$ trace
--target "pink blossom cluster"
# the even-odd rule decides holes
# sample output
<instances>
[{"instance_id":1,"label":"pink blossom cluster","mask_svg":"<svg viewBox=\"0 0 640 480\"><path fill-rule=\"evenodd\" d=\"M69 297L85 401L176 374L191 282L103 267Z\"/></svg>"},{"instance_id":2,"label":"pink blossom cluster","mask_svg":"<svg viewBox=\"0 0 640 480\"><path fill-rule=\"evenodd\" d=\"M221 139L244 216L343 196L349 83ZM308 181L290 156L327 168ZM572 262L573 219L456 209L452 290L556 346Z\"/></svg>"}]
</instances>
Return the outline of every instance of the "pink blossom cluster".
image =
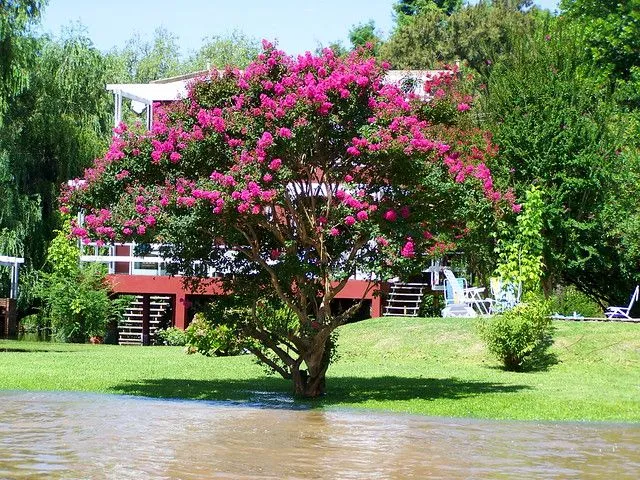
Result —
<instances>
[{"instance_id":1,"label":"pink blossom cluster","mask_svg":"<svg viewBox=\"0 0 640 480\"><path fill-rule=\"evenodd\" d=\"M140 133L123 125L118 126L108 152L85 172L85 184L76 190L81 198L100 188L103 178L112 175L130 200L121 204L118 215L91 212L83 226L75 226L74 236L112 240L119 235L145 235L160 223L163 212L174 213L205 205L220 221L249 222L286 207L290 195L286 185L302 180L323 183L331 194L330 210L309 223L321 233L336 237L346 234L353 235L374 224L404 228L413 221L417 208L367 193L366 186L373 180L380 186L393 186L393 172L387 166L390 158L397 155L441 163L457 183L472 180L481 184L486 197L495 202L506 200L516 209L512 193L503 196L495 187L482 150L458 151L455 144L442 140L441 132L419 115L419 98L383 81L385 67L372 58L353 54L345 59L338 57L329 48L317 56L308 53L293 59L268 43L257 61L243 71L228 69L221 73L213 72L192 84L185 101L166 106L155 105L154 127L150 132ZM353 102L361 102L369 117L369 124L349 135L350 139L340 144L339 158L326 160L312 158L315 118L330 125L334 116L339 119ZM450 245L437 242L431 233L417 231L413 237L400 236L394 241L391 233L375 238L379 247L396 249L402 257L411 258L429 248L438 251ZM424 89L435 98L445 97L456 73L446 72L429 79ZM236 93L212 107L205 92L223 81L235 88ZM166 180L146 189L138 186L158 176L162 171ZM461 97L457 109L466 112L472 99ZM74 191L66 191L63 199L71 201ZM271 250L269 256L273 259L280 255Z\"/></svg>"},{"instance_id":2,"label":"pink blossom cluster","mask_svg":"<svg viewBox=\"0 0 640 480\"><path fill-rule=\"evenodd\" d=\"M410 236L402 247L400 252L401 256L407 258L411 258L415 257L416 254L415 249L415 245L412 238Z\"/></svg>"}]
</instances>

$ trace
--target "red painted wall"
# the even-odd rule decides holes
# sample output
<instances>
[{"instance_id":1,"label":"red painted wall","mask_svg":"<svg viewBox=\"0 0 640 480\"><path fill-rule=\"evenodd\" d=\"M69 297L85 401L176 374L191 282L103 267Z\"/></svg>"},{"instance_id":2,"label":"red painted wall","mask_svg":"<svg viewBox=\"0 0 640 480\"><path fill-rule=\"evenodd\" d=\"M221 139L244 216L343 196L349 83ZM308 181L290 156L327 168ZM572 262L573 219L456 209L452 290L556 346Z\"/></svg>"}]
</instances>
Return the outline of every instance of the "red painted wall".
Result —
<instances>
[{"instance_id":1,"label":"red painted wall","mask_svg":"<svg viewBox=\"0 0 640 480\"><path fill-rule=\"evenodd\" d=\"M217 282L206 285L196 293L184 288L181 277L161 276L131 275L117 274L107 276L113 293L135 294L175 295L175 327L182 329L186 329L188 302L184 301L188 295L223 295L221 285ZM335 298L340 299L351 299L360 300L369 285L368 281L356 280L350 280L344 288ZM382 288L377 285L371 288L363 298L371 301L371 317L377 317L382 316L383 306L382 296L375 294L379 290L386 291L386 284L382 284Z\"/></svg>"},{"instance_id":2,"label":"red painted wall","mask_svg":"<svg viewBox=\"0 0 640 480\"><path fill-rule=\"evenodd\" d=\"M186 296L194 294L189 290L185 290L181 277L161 276L129 275L109 275L108 278L113 293L136 294L175 295L175 327L182 329L186 329L186 324L187 302L185 302ZM221 295L223 291L218 283L212 283L202 287L204 288L197 293L203 295Z\"/></svg>"}]
</instances>

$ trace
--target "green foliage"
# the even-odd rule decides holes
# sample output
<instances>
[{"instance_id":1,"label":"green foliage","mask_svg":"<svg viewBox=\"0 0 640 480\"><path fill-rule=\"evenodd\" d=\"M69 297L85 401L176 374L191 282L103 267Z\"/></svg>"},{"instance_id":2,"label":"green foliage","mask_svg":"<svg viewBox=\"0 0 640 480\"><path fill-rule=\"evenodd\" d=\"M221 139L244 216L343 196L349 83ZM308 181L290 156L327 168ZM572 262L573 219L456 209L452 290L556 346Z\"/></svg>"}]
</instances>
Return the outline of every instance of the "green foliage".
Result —
<instances>
[{"instance_id":1,"label":"green foliage","mask_svg":"<svg viewBox=\"0 0 640 480\"><path fill-rule=\"evenodd\" d=\"M67 237L69 233L69 223L67 219L66 230L58 231L48 250L47 260L51 268L51 273L42 273L34 289L34 294L42 303L42 317L56 339L65 342L86 342L90 337L97 336L104 337L108 323L120 321L129 302L129 297L120 297L112 300L109 295L109 289L105 282L105 267L96 263L80 267L78 249Z\"/></svg>"},{"instance_id":2,"label":"green foliage","mask_svg":"<svg viewBox=\"0 0 640 480\"><path fill-rule=\"evenodd\" d=\"M119 82L124 83L146 83L150 81L173 76L184 73L180 67L180 49L178 37L163 27L155 29L153 37L150 41L144 38L140 34L136 34L128 40L122 50L113 50L107 55L110 71L110 78L109 83Z\"/></svg>"},{"instance_id":3,"label":"green foliage","mask_svg":"<svg viewBox=\"0 0 640 480\"><path fill-rule=\"evenodd\" d=\"M570 316L576 313L584 317L599 318L603 318L603 311L600 305L592 299L572 285L564 287L558 287L554 292L549 299L551 311L566 316Z\"/></svg>"},{"instance_id":4,"label":"green foliage","mask_svg":"<svg viewBox=\"0 0 640 480\"><path fill-rule=\"evenodd\" d=\"M542 237L544 204L542 197L542 191L533 185L526 193L526 199L522 206L522 211L517 218L517 224L513 233L509 232L512 236L503 237L498 240L496 250L499 259L496 274L506 282L516 284L521 283L526 291L539 291L544 265L542 259L543 241ZM506 224L502 223L502 229ZM502 236L506 232L501 232Z\"/></svg>"},{"instance_id":5,"label":"green foliage","mask_svg":"<svg viewBox=\"0 0 640 480\"><path fill-rule=\"evenodd\" d=\"M553 326L550 317L550 308L548 303L541 298L532 297L523 303L478 325L480 334L490 352L498 358L503 364L505 369L511 371L521 371L526 369L543 367L552 361L546 352L553 342Z\"/></svg>"},{"instance_id":6,"label":"green foliage","mask_svg":"<svg viewBox=\"0 0 640 480\"><path fill-rule=\"evenodd\" d=\"M640 195L640 152L632 147L619 155L619 168L614 174L613 183L617 186L611 192L602 214L605 225L604 239L614 248L621 259L617 274L627 281L626 285L616 290L614 295L610 296L609 302L622 302L628 300L628 294L634 284L640 282L637 266L640 261L640 213L638 207L638 199Z\"/></svg>"},{"instance_id":7,"label":"green foliage","mask_svg":"<svg viewBox=\"0 0 640 480\"><path fill-rule=\"evenodd\" d=\"M187 345L187 335L185 331L181 329L174 327L169 327L169 328L158 330L156 333L156 345L177 346L183 346Z\"/></svg>"},{"instance_id":8,"label":"green foliage","mask_svg":"<svg viewBox=\"0 0 640 480\"><path fill-rule=\"evenodd\" d=\"M31 314L21 318L19 326L21 334L25 334L39 336L47 336L48 332L48 325L45 318L38 314Z\"/></svg>"},{"instance_id":9,"label":"green foliage","mask_svg":"<svg viewBox=\"0 0 640 480\"><path fill-rule=\"evenodd\" d=\"M13 0L0 3L0 127L4 121L3 115L6 110L9 100L29 85L29 71L35 58L35 42L30 33L30 29L39 18L41 10L47 1L31 0Z\"/></svg>"},{"instance_id":10,"label":"green foliage","mask_svg":"<svg viewBox=\"0 0 640 480\"><path fill-rule=\"evenodd\" d=\"M502 60L493 69L483 98L484 122L488 124L500 149L497 160L521 197L532 184L538 185L545 195L543 240L544 238L545 290L557 283L573 284L594 297L606 298L612 291L627 290L629 280L617 275L603 275L603 272L620 271L621 260L618 252L606 238L607 226L602 215L611 195L621 195L614 179L623 166L615 153L618 140L617 123L610 97L601 87L582 47L582 32L561 20L539 29L534 37L521 39L512 55Z\"/></svg>"},{"instance_id":11,"label":"green foliage","mask_svg":"<svg viewBox=\"0 0 640 480\"><path fill-rule=\"evenodd\" d=\"M373 56L377 54L382 40L376 32L374 20L369 20L368 22L355 25L349 30L349 39L353 49L371 47Z\"/></svg>"},{"instance_id":12,"label":"green foliage","mask_svg":"<svg viewBox=\"0 0 640 480\"><path fill-rule=\"evenodd\" d=\"M604 75L610 75L613 79L628 80L633 70L640 68L640 0L603 1L599 0L562 0L560 5L563 13L578 24L585 33L584 40L589 50L590 56L603 71Z\"/></svg>"},{"instance_id":13,"label":"green foliage","mask_svg":"<svg viewBox=\"0 0 640 480\"><path fill-rule=\"evenodd\" d=\"M105 63L99 51L93 47L89 39L75 31L70 31L55 39L42 38L37 41L33 68L34 73L27 88L9 102L6 114L11 122L11 128L0 129L0 195L3 200L0 205L0 251L24 256L29 264L38 269L44 265L47 244L53 236L53 230L59 227L56 200L61 184L79 175L106 145L112 123L110 116L110 99L104 88L106 82Z\"/></svg>"},{"instance_id":14,"label":"green foliage","mask_svg":"<svg viewBox=\"0 0 640 480\"><path fill-rule=\"evenodd\" d=\"M175 34L164 28L157 28L154 33L151 41L138 34L129 39L122 50L113 49L106 56L109 74L109 83L144 83L155 80L217 68L222 69L227 66L245 68L259 54L259 42L237 30L228 35L216 35L204 38L202 46L196 51L191 53L186 59L181 55L179 39Z\"/></svg>"},{"instance_id":15,"label":"green foliage","mask_svg":"<svg viewBox=\"0 0 640 480\"><path fill-rule=\"evenodd\" d=\"M503 5L492 5L484 1L474 5L467 5L449 15L445 12L437 8L418 9L418 13L410 17L399 15L397 26L387 43L381 48L381 57L388 60L396 68L414 69L437 68L443 63L463 62L485 77L499 59L511 54L519 37L528 35L542 15L537 11L524 13L512 8L508 8Z\"/></svg>"},{"instance_id":16,"label":"green foliage","mask_svg":"<svg viewBox=\"0 0 640 480\"><path fill-rule=\"evenodd\" d=\"M209 319L204 313L200 312L195 315L193 320L185 331L186 337L187 353L200 353L206 356L222 356L237 355L243 352L244 348L243 341L238 336L233 328L226 324L221 323L215 324L215 320ZM241 315L241 312L228 312L231 314Z\"/></svg>"},{"instance_id":17,"label":"green foliage","mask_svg":"<svg viewBox=\"0 0 640 480\"><path fill-rule=\"evenodd\" d=\"M463 1L461 0L399 0L393 7L398 24L404 24L411 21L412 18L429 11L439 10L449 15L458 10L462 7Z\"/></svg>"},{"instance_id":18,"label":"green foliage","mask_svg":"<svg viewBox=\"0 0 640 480\"><path fill-rule=\"evenodd\" d=\"M444 308L442 295L429 294L425 294L423 297L419 312L419 317L439 317L443 308Z\"/></svg>"},{"instance_id":19,"label":"green foliage","mask_svg":"<svg viewBox=\"0 0 640 480\"><path fill-rule=\"evenodd\" d=\"M188 72L192 72L217 68L222 69L228 66L240 68L244 68L257 57L260 51L259 42L255 39L248 36L237 30L228 35L215 35L204 39L203 44L185 63L181 70Z\"/></svg>"}]
</instances>

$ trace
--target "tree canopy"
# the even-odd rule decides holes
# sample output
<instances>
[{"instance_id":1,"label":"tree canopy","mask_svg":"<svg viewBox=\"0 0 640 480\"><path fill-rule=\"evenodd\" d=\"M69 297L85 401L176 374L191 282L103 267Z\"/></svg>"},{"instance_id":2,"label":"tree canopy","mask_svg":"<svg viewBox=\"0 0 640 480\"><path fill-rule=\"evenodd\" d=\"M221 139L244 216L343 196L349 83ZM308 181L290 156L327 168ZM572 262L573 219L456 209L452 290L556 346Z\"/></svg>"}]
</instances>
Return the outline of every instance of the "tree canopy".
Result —
<instances>
[{"instance_id":1,"label":"tree canopy","mask_svg":"<svg viewBox=\"0 0 640 480\"><path fill-rule=\"evenodd\" d=\"M516 9L500 4L493 5L487 2L481 2L453 11L450 15L440 9L430 9L420 10L412 17L410 22L399 21L389 40L380 50L382 58L389 60L395 68L437 68L444 63L453 63L458 61L466 64L476 71L486 76L492 65L503 56L510 53L517 38L530 33L535 22L537 13L533 12L524 13Z\"/></svg>"},{"instance_id":2,"label":"tree canopy","mask_svg":"<svg viewBox=\"0 0 640 480\"><path fill-rule=\"evenodd\" d=\"M3 121L3 114L9 98L18 93L28 84L28 70L33 58L33 38L28 35L29 29L39 17L41 10L47 1L31 0L10 0L0 4L0 126Z\"/></svg>"},{"instance_id":3,"label":"tree canopy","mask_svg":"<svg viewBox=\"0 0 640 480\"><path fill-rule=\"evenodd\" d=\"M272 369L293 380L295 393L305 396L321 395L332 350L332 333L358 309L358 304L339 314L332 310L332 301L356 272L365 272L371 287L394 273L420 270L424 260L454 248L458 238L469 234L465 221L475 214L492 217L496 210L513 206L514 196L498 192L485 161L494 151L487 136L454 131L442 119L445 112L464 115L470 106L455 92L453 72L443 72L426 83L426 91L438 99L434 102L385 82L385 67L361 50L341 59L329 48L319 56L309 54L293 59L266 42L258 60L243 71L228 69L219 76L215 70L194 84L185 100L156 109L154 128L148 133L121 124L107 154L85 173L83 185L64 194L65 202L75 209L85 209L85 222L72 230L80 238L109 242L116 240L161 241L166 245L165 255L176 260L176 269L195 277L205 267L236 272L223 280L226 289L243 298L250 311L233 328L256 342L249 348ZM269 314L264 305L272 300L289 314Z\"/></svg>"},{"instance_id":4,"label":"tree canopy","mask_svg":"<svg viewBox=\"0 0 640 480\"><path fill-rule=\"evenodd\" d=\"M7 107L7 115L11 120L11 127L0 130L0 178L6 179L0 185L5 201L0 209L0 229L5 228L0 249L25 257L38 266L43 264L47 243L57 225L56 206L59 185L81 173L105 147L111 123L109 95L104 91L105 77L105 60L87 38L72 31L59 40L43 38L34 41L35 46L32 77L27 88L13 98Z\"/></svg>"}]
</instances>

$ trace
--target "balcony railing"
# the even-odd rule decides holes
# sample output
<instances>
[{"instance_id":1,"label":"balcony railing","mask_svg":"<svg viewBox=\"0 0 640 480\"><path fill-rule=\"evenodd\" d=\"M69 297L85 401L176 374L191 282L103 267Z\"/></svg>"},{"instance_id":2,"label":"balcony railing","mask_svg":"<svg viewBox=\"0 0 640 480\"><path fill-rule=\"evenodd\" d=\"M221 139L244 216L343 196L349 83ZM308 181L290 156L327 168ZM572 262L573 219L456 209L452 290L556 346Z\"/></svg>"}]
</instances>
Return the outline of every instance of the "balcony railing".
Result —
<instances>
[{"instance_id":1,"label":"balcony railing","mask_svg":"<svg viewBox=\"0 0 640 480\"><path fill-rule=\"evenodd\" d=\"M98 247L94 244L83 245L81 251L80 262L86 262L101 263L106 265L108 269L108 274L121 274L155 276L168 276L172 274L167 271L167 265L171 263L171 259L166 259L160 255L160 245L151 245L150 254L143 256L133 256L136 244L131 243ZM198 276L206 278L215 278L233 274L232 268L220 270L209 266L199 272ZM358 269L351 278L353 280L376 280L375 275ZM124 255L116 253L118 247L126 247L130 253ZM197 265L201 263L196 261L194 270L198 271ZM181 277L182 272L176 274Z\"/></svg>"}]
</instances>

